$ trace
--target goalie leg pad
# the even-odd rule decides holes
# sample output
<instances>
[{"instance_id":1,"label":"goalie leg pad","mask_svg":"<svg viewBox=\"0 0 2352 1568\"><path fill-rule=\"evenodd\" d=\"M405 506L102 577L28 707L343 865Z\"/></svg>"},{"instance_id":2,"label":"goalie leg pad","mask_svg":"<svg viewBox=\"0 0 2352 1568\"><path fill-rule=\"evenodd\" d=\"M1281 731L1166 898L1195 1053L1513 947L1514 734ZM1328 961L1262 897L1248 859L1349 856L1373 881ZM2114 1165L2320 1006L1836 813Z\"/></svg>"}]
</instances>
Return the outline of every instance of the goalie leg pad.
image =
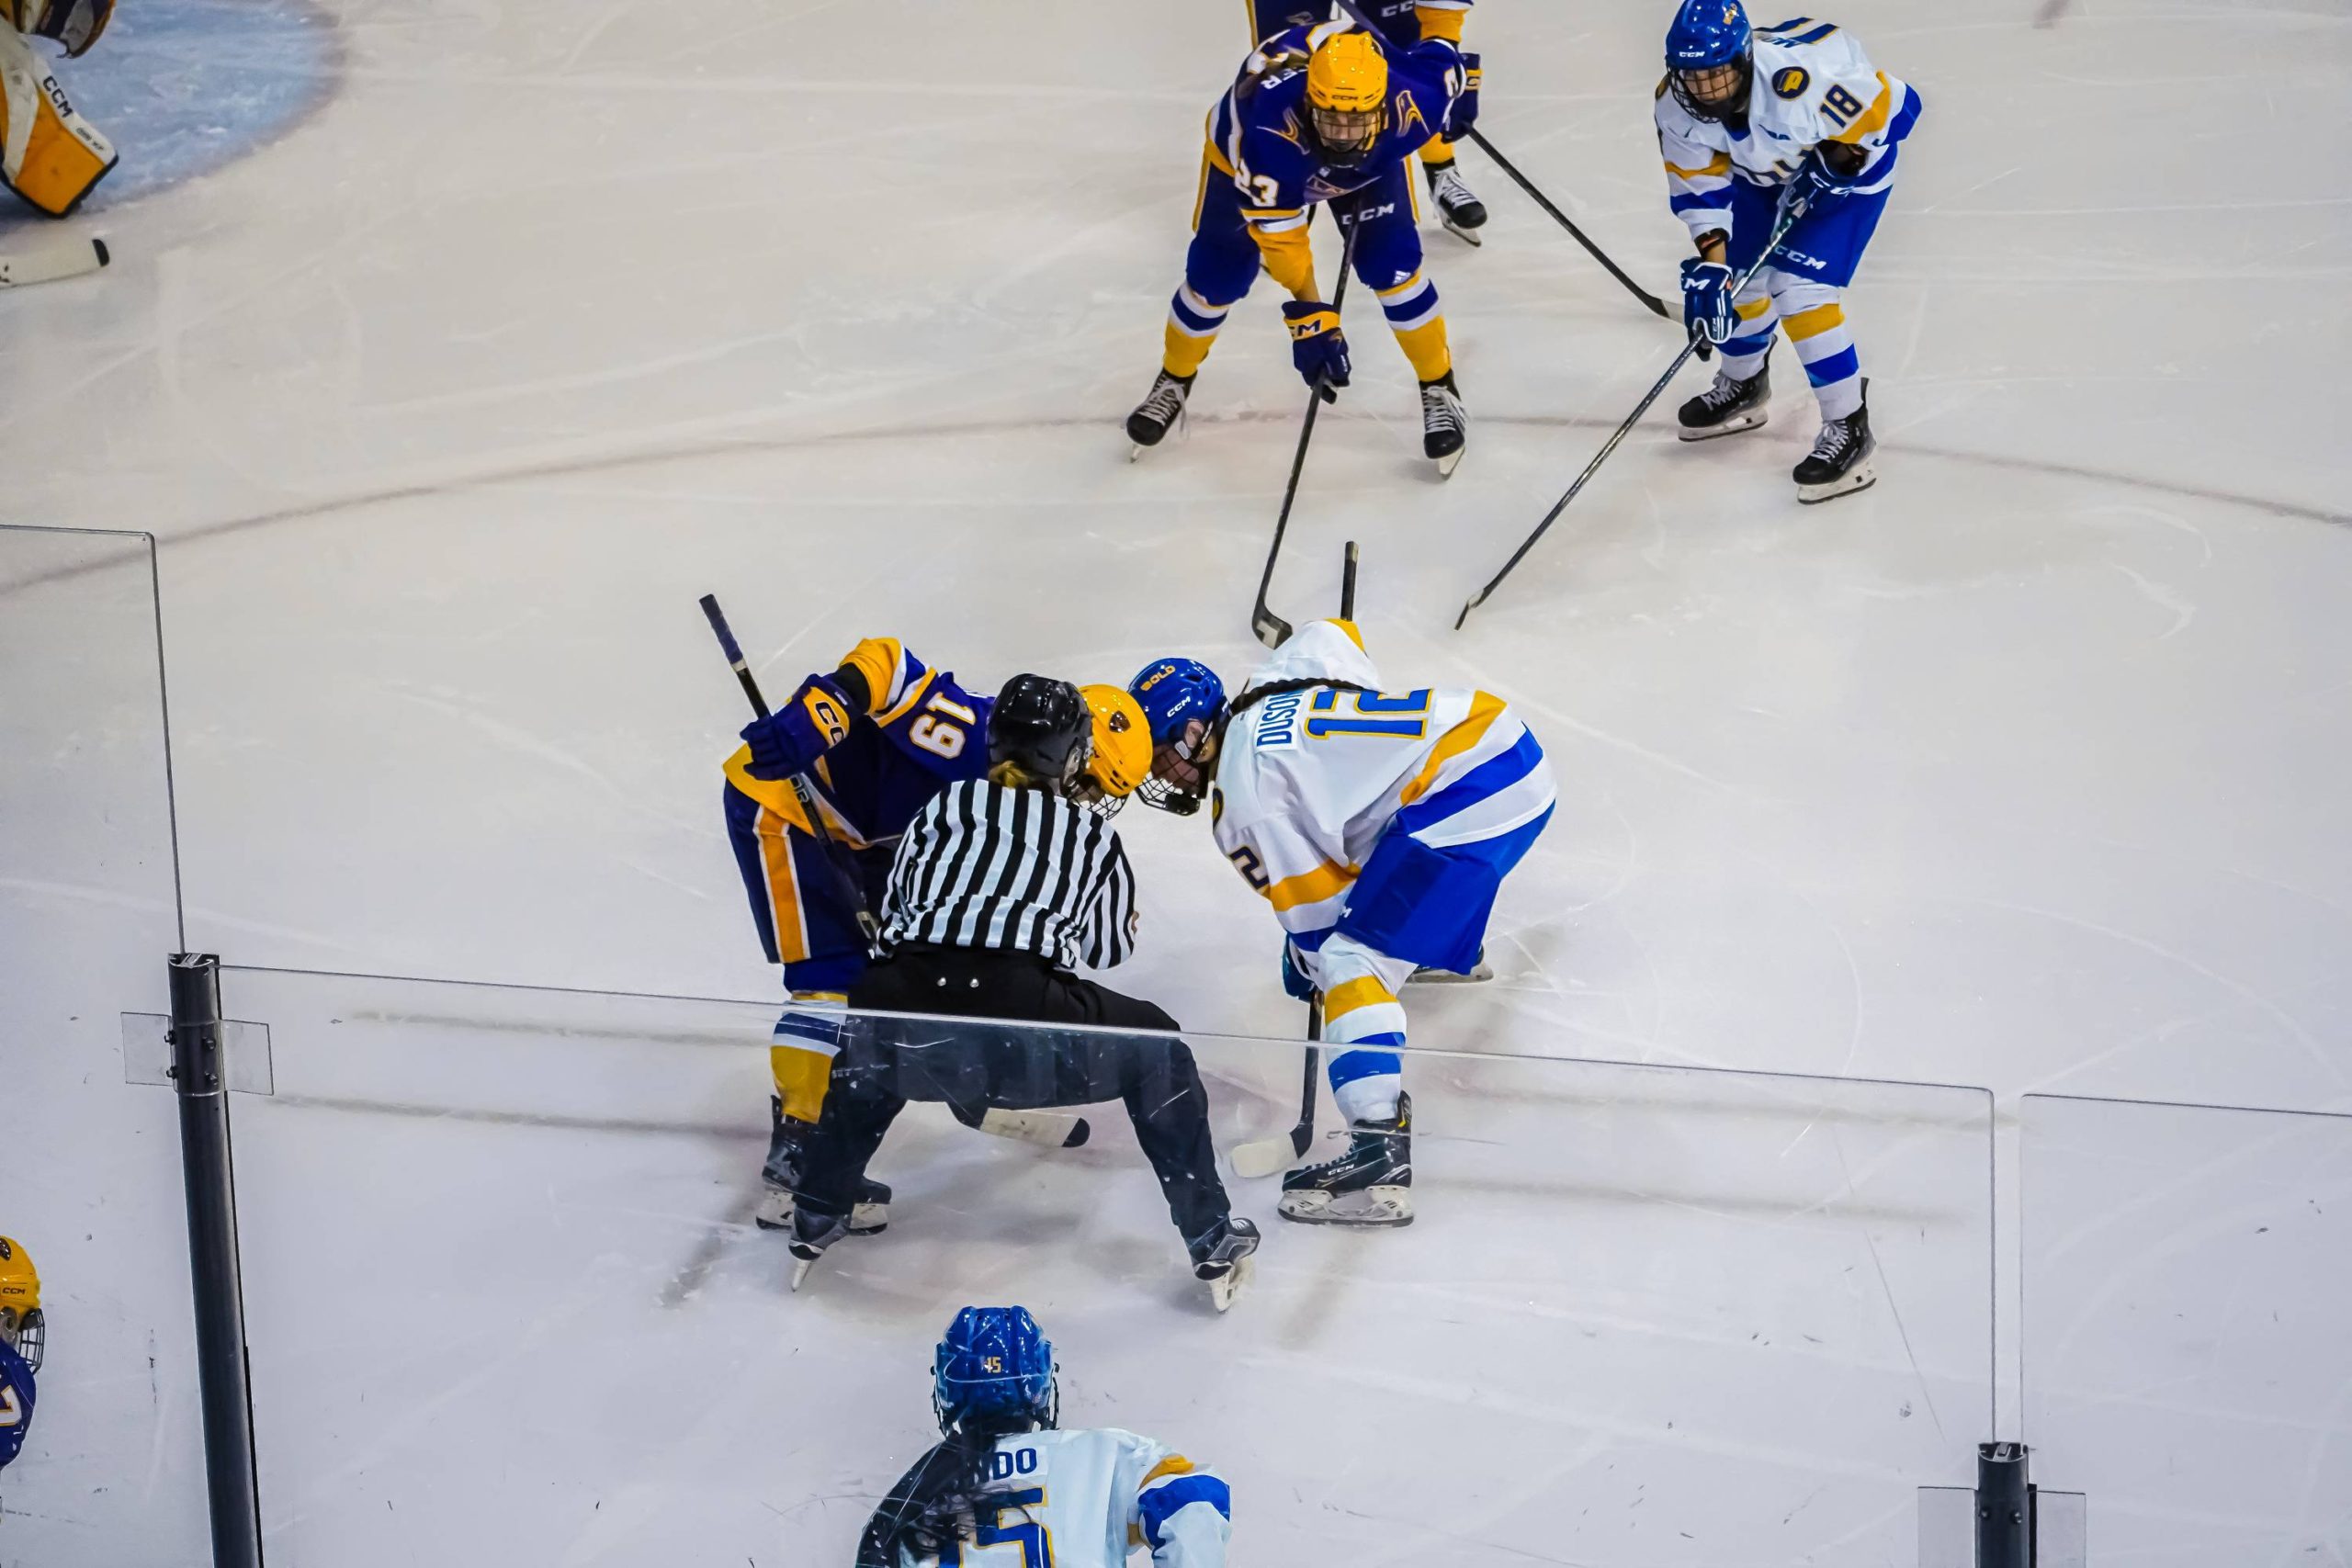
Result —
<instances>
[{"instance_id":1,"label":"goalie leg pad","mask_svg":"<svg viewBox=\"0 0 2352 1568\"><path fill-rule=\"evenodd\" d=\"M70 214L119 160L111 143L74 110L54 74L14 28L0 28L0 179L35 208L55 218Z\"/></svg>"}]
</instances>

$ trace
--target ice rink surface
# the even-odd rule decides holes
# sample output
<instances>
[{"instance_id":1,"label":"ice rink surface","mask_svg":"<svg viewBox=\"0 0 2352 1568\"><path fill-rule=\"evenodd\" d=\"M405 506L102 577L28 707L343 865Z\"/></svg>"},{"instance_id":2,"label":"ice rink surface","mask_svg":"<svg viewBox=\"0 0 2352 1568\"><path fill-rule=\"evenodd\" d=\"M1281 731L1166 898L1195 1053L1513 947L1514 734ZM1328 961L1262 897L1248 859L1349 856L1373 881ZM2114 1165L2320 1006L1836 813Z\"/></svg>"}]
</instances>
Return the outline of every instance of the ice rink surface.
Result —
<instances>
[{"instance_id":1,"label":"ice rink surface","mask_svg":"<svg viewBox=\"0 0 2352 1568\"><path fill-rule=\"evenodd\" d=\"M132 177L162 87L113 91L127 162L78 222L111 242L104 276L0 297L6 522L153 531L158 541L187 943L232 963L764 999L718 808L718 764L741 721L695 596L714 590L779 692L869 633L989 686L1023 668L1122 682L1149 657L1189 652L1233 679L1303 398L1263 283L1201 378L1189 434L1131 466L1117 422L1148 387L1199 174L1200 118L1240 61L1241 7L1023 2L1000 14L907 4L362 4L132 29L139 82L220 81L220 131L252 153L161 188ZM1526 716L1563 783L1554 825L1505 891L1491 948L1497 981L1413 998L1416 1038L1452 1051L1983 1085L2007 1139L2030 1090L2352 1110L2352 458L2341 435L2352 23L2340 4L1859 0L1832 13L1927 101L1849 313L1871 378L1881 483L1823 508L1796 506L1786 470L1811 445L1811 403L1784 353L1773 422L1760 435L1686 447L1669 405L1704 383L1695 368L1464 632L1449 628L1671 355L1675 343L1473 149L1463 155L1494 217L1476 252L1425 227L1474 428L1460 472L1441 486L1419 457L1410 374L1370 310L1351 310L1358 385L1322 420L1272 602L1294 620L1336 595L1339 544L1362 542L1364 630L1389 684L1477 684ZM936 1128L894 1150L909 1213L875 1260L816 1301L778 1302L779 1262L740 1222L759 1148L760 1054L595 1046L581 1018L508 1020L512 1003L276 995L279 1097L239 1106L272 1543L294 1562L834 1562L920 1435L929 1340L957 1299L983 1287L1062 1312L1074 1411L1193 1442L1268 1498L1236 1562L1427 1559L1652 1565L1908 1563L1905 1487L1964 1479L1986 1383L2007 1415L2111 1409L2018 1395L1986 1352L1982 1181L1958 1190L1968 1117L1707 1088L1561 1087L1562 1111L1436 1075L1429 1167L1464 1187L1404 1236L1271 1240L1263 1300L1220 1322L1199 1319L1115 1138L1067 1167ZM0 542L0 1022L24 1102L40 1108L0 1185L59 1302L46 1444L0 1480L0 1564L182 1562L164 1543L196 1516L168 1102L121 1085L116 1013L158 1006L170 919L159 749L137 709L137 562ZM1602 244L1663 291L1683 251L1648 130L1666 6L1487 3L1484 130ZM1199 824L1132 810L1120 820L1143 881L1145 945L1122 984L1233 1035L1295 1033L1271 924ZM2140 1498L2129 1553L2094 1561L2352 1562L2341 1361L2274 1414L2313 1480L2257 1513ZM2120 1219L2049 1232L2122 1274L2180 1255ZM1240 1049L1228 1113L1272 1126L1289 1069ZM2352 1269L2340 1227L2278 1288L2339 1293ZM1844 1270L1910 1234L1915 1269L1853 1299ZM2140 1168L2070 1126L2035 1170ZM1890 1161L1833 1180L1820 1126L1860 1130ZM2300 1190L2352 1201L2326 1153L2243 1201ZM61 69L108 130L107 49ZM1071 1227L1102 1179L1127 1218L1102 1239ZM1746 1331L1820 1353L1732 1365ZM2241 1149L2187 1139L2188 1168L2242 1172ZM950 1214L993 1244L989 1269L942 1237ZM2262 1418L2199 1383L2170 1407ZM469 1441L534 1456L513 1487ZM334 1032L367 1010L432 1025Z\"/></svg>"}]
</instances>

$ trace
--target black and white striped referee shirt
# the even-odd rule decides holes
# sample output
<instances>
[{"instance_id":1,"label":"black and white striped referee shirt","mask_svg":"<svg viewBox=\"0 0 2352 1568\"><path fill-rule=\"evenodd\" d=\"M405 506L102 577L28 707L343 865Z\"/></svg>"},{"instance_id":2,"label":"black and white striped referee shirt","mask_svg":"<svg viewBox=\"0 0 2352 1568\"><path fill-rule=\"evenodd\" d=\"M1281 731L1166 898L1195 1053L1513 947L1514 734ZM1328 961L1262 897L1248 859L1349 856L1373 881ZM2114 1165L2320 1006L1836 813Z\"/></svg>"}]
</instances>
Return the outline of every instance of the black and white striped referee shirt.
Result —
<instances>
[{"instance_id":1,"label":"black and white striped referee shirt","mask_svg":"<svg viewBox=\"0 0 2352 1568\"><path fill-rule=\"evenodd\" d=\"M1111 823L1092 811L1038 788L1011 788L982 779L959 782L933 798L906 831L895 857L883 912L881 944L885 951L910 943L1035 953L1063 967L1111 967L1133 952L1136 924L1133 871Z\"/></svg>"}]
</instances>

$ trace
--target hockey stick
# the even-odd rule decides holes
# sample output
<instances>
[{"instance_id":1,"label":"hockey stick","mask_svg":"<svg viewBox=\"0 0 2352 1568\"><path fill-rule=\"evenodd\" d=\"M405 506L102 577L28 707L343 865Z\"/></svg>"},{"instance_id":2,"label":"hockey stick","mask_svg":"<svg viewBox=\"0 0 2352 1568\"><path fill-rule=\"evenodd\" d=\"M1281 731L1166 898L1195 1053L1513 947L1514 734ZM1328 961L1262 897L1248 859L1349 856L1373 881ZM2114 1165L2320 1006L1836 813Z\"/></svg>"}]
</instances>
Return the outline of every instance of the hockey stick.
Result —
<instances>
[{"instance_id":1,"label":"hockey stick","mask_svg":"<svg viewBox=\"0 0 2352 1568\"><path fill-rule=\"evenodd\" d=\"M1306 457L1321 405L1337 395L1329 388L1327 378L1318 376L1312 389L1251 616L1252 631L1268 649L1277 648L1293 635L1293 625L1272 611L1268 604L1268 592L1297 493ZM1339 279L1331 302L1335 315L1342 303L1351 273L1351 264L1362 222L1346 223Z\"/></svg>"},{"instance_id":2,"label":"hockey stick","mask_svg":"<svg viewBox=\"0 0 2352 1568\"><path fill-rule=\"evenodd\" d=\"M1318 991L1310 1000L1298 1120L1287 1133L1274 1138L1236 1145L1230 1158L1237 1177L1253 1179L1274 1174L1292 1159L1303 1157L1313 1140L1314 1121L1320 1077L1319 1046L1323 1024L1322 997ZM1354 616L1359 556L1357 542L1351 540L1345 545L1340 619L1351 621Z\"/></svg>"},{"instance_id":3,"label":"hockey stick","mask_svg":"<svg viewBox=\"0 0 2352 1568\"><path fill-rule=\"evenodd\" d=\"M991 1108L978 1122L979 1131L1012 1140L1054 1148L1078 1147L1086 1142L1091 1130L1086 1119L1035 1111L1011 1112ZM833 837L818 810L810 789L803 776L794 773L787 781L808 825L854 897L858 924L870 942L878 933L878 924L864 900L862 881L845 846ZM714 594L704 594L699 603L757 717L766 720L772 713Z\"/></svg>"},{"instance_id":4,"label":"hockey stick","mask_svg":"<svg viewBox=\"0 0 2352 1568\"><path fill-rule=\"evenodd\" d=\"M12 254L0 254L0 290L84 276L99 270L110 264L110 254L104 239L74 237Z\"/></svg>"},{"instance_id":5,"label":"hockey stick","mask_svg":"<svg viewBox=\"0 0 2352 1568\"><path fill-rule=\"evenodd\" d=\"M1496 575L1464 604L1453 628L1460 631L1471 612L1484 604L1530 551L1661 395L1694 353L1701 338L1696 336L1681 349L1666 371ZM1763 266L1805 209L1805 203L1797 199L1781 213L1757 262L1731 288L1735 299Z\"/></svg>"}]
</instances>

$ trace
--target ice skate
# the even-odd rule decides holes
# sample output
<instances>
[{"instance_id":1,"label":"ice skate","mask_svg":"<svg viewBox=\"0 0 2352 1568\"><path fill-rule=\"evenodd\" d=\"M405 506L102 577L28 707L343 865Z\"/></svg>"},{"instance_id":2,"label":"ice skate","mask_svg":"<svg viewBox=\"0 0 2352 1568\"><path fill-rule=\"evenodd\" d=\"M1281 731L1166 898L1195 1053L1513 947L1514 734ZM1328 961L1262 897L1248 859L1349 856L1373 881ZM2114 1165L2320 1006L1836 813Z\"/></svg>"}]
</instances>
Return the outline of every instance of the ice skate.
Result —
<instances>
[{"instance_id":1,"label":"ice skate","mask_svg":"<svg viewBox=\"0 0 2352 1568\"><path fill-rule=\"evenodd\" d=\"M1408 983L1417 985L1440 984L1470 984L1489 981L1495 976L1482 948L1470 970L1464 973L1425 966L1416 968L1408 978Z\"/></svg>"},{"instance_id":2,"label":"ice skate","mask_svg":"<svg viewBox=\"0 0 2352 1568\"><path fill-rule=\"evenodd\" d=\"M1254 1275L1253 1255L1261 1242L1261 1233L1250 1220L1233 1216L1198 1243L1187 1247L1193 1258L1194 1276L1207 1283L1213 1306L1220 1314L1227 1312L1239 1292Z\"/></svg>"},{"instance_id":3,"label":"ice skate","mask_svg":"<svg viewBox=\"0 0 2352 1568\"><path fill-rule=\"evenodd\" d=\"M1424 427L1424 454L1436 463L1441 477L1449 478L1460 463L1466 446L1467 417L1451 370L1435 380L1420 382Z\"/></svg>"},{"instance_id":4,"label":"ice skate","mask_svg":"<svg viewBox=\"0 0 2352 1568\"><path fill-rule=\"evenodd\" d=\"M1453 161L1439 164L1424 164L1424 171L1444 229L1475 246L1483 244L1479 232L1487 220L1487 209L1462 177Z\"/></svg>"},{"instance_id":5,"label":"ice skate","mask_svg":"<svg viewBox=\"0 0 2352 1568\"><path fill-rule=\"evenodd\" d=\"M787 1120L782 1113L780 1099L771 1096L772 1122L771 1142L762 1173L763 1190L753 1214L754 1224L763 1229L784 1230L791 1227L794 1209L793 1193L808 1124ZM847 1226L852 1235L873 1235L887 1228L891 1190L884 1183L862 1179Z\"/></svg>"},{"instance_id":6,"label":"ice skate","mask_svg":"<svg viewBox=\"0 0 2352 1568\"><path fill-rule=\"evenodd\" d=\"M1161 368L1148 396L1127 417L1125 428L1133 446L1129 456L1132 463L1147 450L1160 444L1171 427L1178 423L1184 414L1193 377L1178 377Z\"/></svg>"},{"instance_id":7,"label":"ice skate","mask_svg":"<svg viewBox=\"0 0 2352 1568\"><path fill-rule=\"evenodd\" d=\"M796 1262L790 1284L791 1291L797 1292L819 1259L833 1246L852 1232L840 1218L818 1215L806 1210L795 1212L792 1223L792 1239L788 1247Z\"/></svg>"},{"instance_id":8,"label":"ice skate","mask_svg":"<svg viewBox=\"0 0 2352 1568\"><path fill-rule=\"evenodd\" d=\"M1300 1168L1285 1175L1278 1211L1283 1217L1301 1223L1396 1227L1412 1223L1409 1096L1400 1095L1395 1119L1353 1123L1348 1150L1333 1160Z\"/></svg>"},{"instance_id":9,"label":"ice skate","mask_svg":"<svg viewBox=\"0 0 2352 1568\"><path fill-rule=\"evenodd\" d=\"M1792 471L1801 504L1815 504L1867 489L1875 483L1875 472L1869 460L1876 446L1869 427L1867 401L1868 378L1862 384L1863 405L1844 419L1825 421L1811 454Z\"/></svg>"},{"instance_id":10,"label":"ice skate","mask_svg":"<svg viewBox=\"0 0 2352 1568\"><path fill-rule=\"evenodd\" d=\"M1759 427L1767 423L1770 392L1769 355L1765 365L1747 380L1736 380L1719 368L1711 389L1684 402L1678 412L1680 440L1692 441L1711 439Z\"/></svg>"}]
</instances>

